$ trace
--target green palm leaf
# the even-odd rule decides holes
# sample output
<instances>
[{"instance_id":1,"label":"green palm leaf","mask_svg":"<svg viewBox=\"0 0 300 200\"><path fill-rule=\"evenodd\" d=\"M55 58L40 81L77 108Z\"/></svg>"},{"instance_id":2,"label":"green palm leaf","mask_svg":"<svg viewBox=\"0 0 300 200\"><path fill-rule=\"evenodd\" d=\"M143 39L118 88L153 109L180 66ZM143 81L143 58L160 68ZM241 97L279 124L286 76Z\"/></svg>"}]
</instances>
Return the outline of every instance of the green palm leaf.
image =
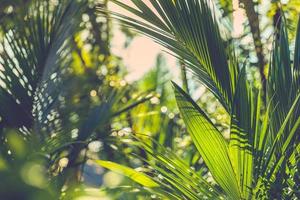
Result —
<instances>
[{"instance_id":1,"label":"green palm leaf","mask_svg":"<svg viewBox=\"0 0 300 200\"><path fill-rule=\"evenodd\" d=\"M148 176L147 176L143 173L137 171L133 169L116 163L109 161L99 160L95 160L96 163L101 166L111 170L115 172L123 174L126 176L127 176L136 182L146 187L152 188L153 187L158 187L159 185L152 179Z\"/></svg>"},{"instance_id":2,"label":"green palm leaf","mask_svg":"<svg viewBox=\"0 0 300 200\"><path fill-rule=\"evenodd\" d=\"M48 1L32 1L25 12L15 17L14 21L15 23L13 27L3 27L5 31L5 38L1 46L3 50L0 55L0 66L4 67L1 73L1 79L0 95L2 103L6 103L6 109L0 109L0 113L4 120L5 126L25 127L31 129L35 123L35 128L40 128L46 124L53 123L46 119L54 108L61 90L61 86L62 82L61 78L66 68L70 63L69 57L66 56L71 50L67 44L69 39L74 33L77 28L77 21L79 16L81 16L81 4L74 1L64 0L59 4L55 5ZM13 113L13 117L7 115Z\"/></svg>"},{"instance_id":3,"label":"green palm leaf","mask_svg":"<svg viewBox=\"0 0 300 200\"><path fill-rule=\"evenodd\" d=\"M253 182L254 156L257 156L255 149L257 145L259 139L260 113L260 92L255 92L252 87L246 79L246 68L245 66L239 75L237 86L235 92L234 101L232 107L231 120L230 137L230 141L229 150L233 166L237 175L238 180L244 197L248 199L251 194L251 190Z\"/></svg>"},{"instance_id":4,"label":"green palm leaf","mask_svg":"<svg viewBox=\"0 0 300 200\"><path fill-rule=\"evenodd\" d=\"M189 167L188 163L170 150L147 136L141 135L136 135L118 139L122 142L127 144L133 149L137 148L145 152L147 156L142 156L135 153L132 153L131 157L139 159L144 162L144 166L140 167L146 174L154 179L159 186L160 187L151 188L153 192L160 194L169 199L189 199L193 200L204 199L222 199L225 195L215 183L207 180L207 178L201 176L201 170L197 171Z\"/></svg>"},{"instance_id":5,"label":"green palm leaf","mask_svg":"<svg viewBox=\"0 0 300 200\"><path fill-rule=\"evenodd\" d=\"M187 62L187 66L196 74L200 81L206 85L210 90L220 101L225 108L230 112L230 107L233 100L234 91L238 73L237 65L232 65L227 62L227 57L232 56L231 49L226 47L222 38L215 18L210 8L208 1L200 1L196 0L188 1L176 1L170 0L150 1L154 11L149 8L142 0L131 0L138 9L130 7L118 0L113 0L113 2L136 15L141 20L137 20L117 13L115 16L128 25L137 29L141 32L151 37L157 42L171 51L179 58L183 59Z\"/></svg>"},{"instance_id":6,"label":"green palm leaf","mask_svg":"<svg viewBox=\"0 0 300 200\"><path fill-rule=\"evenodd\" d=\"M296 34L295 47L294 57L293 74L293 91L295 92L299 92L300 82L300 23L298 19L297 36Z\"/></svg>"},{"instance_id":7,"label":"green palm leaf","mask_svg":"<svg viewBox=\"0 0 300 200\"><path fill-rule=\"evenodd\" d=\"M228 150L228 145L222 135L205 114L189 96L179 87L175 84L173 84L175 88L175 93L177 102L180 112L187 127L188 131L191 135L195 145L203 159L207 165L212 175L216 181L222 188L230 198L235 199L239 199L241 195L240 191L234 171L230 158Z\"/></svg>"}]
</instances>

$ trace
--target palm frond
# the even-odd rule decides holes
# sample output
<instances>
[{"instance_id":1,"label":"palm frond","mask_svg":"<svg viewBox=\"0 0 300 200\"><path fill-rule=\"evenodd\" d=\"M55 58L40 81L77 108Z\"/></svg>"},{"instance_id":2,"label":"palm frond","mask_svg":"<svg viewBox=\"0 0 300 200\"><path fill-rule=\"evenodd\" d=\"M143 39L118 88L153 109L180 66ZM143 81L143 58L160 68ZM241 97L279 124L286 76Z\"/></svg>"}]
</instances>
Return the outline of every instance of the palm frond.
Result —
<instances>
[{"instance_id":1,"label":"palm frond","mask_svg":"<svg viewBox=\"0 0 300 200\"><path fill-rule=\"evenodd\" d=\"M153 187L157 187L159 186L156 182L146 175L131 168L109 161L99 160L94 161L99 165L106 168L116 172L119 173L123 174L134 180L136 182L146 187L152 188Z\"/></svg>"},{"instance_id":2,"label":"palm frond","mask_svg":"<svg viewBox=\"0 0 300 200\"><path fill-rule=\"evenodd\" d=\"M7 126L25 127L29 129L34 128L42 128L45 124L50 123L47 118L51 112L55 112L53 108L58 99L60 92L61 78L70 61L67 56L71 50L67 44L70 37L74 33L77 28L77 24L81 11L80 3L72 1L65 0L61 3L56 5L46 1L32 1L25 13L22 14L14 19L15 25L11 28L4 27L5 31L5 38L1 45L2 49L0 57L1 73L1 99L8 106L0 111ZM13 117L10 113L14 113Z\"/></svg>"},{"instance_id":3,"label":"palm frond","mask_svg":"<svg viewBox=\"0 0 300 200\"><path fill-rule=\"evenodd\" d=\"M227 110L230 112L230 107L233 100L233 96L238 73L238 66L229 64L227 60L233 53L230 48L227 48L222 38L213 12L208 1L174 1L170 0L164 1L150 1L154 10L149 9L147 5L141 0L131 1L138 9L129 6L117 0L113 0L113 2L136 15L140 19L138 20L117 13L114 15L127 25L136 29L152 38L158 43L165 47L177 56L185 61L187 65L199 79L202 83L206 85Z\"/></svg>"},{"instance_id":4,"label":"palm frond","mask_svg":"<svg viewBox=\"0 0 300 200\"><path fill-rule=\"evenodd\" d=\"M299 50L300 42L300 23L298 19L298 25L296 34L295 47L294 57L293 68L293 92L299 92L300 82L300 48Z\"/></svg>"},{"instance_id":5,"label":"palm frond","mask_svg":"<svg viewBox=\"0 0 300 200\"><path fill-rule=\"evenodd\" d=\"M189 133L190 133L194 142L204 161L205 162L217 183L221 186L228 196L234 199L239 199L241 195L240 190L232 164L230 159L228 145L223 136L222 135L205 114L189 96L180 88L174 84L177 103L181 114L186 125Z\"/></svg>"},{"instance_id":6,"label":"palm frond","mask_svg":"<svg viewBox=\"0 0 300 200\"><path fill-rule=\"evenodd\" d=\"M131 147L136 147L145 151L147 157L143 157L135 153L131 153L133 158L137 158L141 160L145 163L145 166L139 167L141 171L146 174L154 180L160 187L150 188L154 191L170 199L218 199L224 197L224 193L220 189L214 182L208 180L209 177L202 177L200 171L196 171L192 168L189 167L187 162L185 162L182 158L178 157L175 153L156 142L147 136L143 136L138 134L138 135L117 139L122 142L127 144ZM146 139L150 140L153 144L153 146L144 140Z\"/></svg>"},{"instance_id":7,"label":"palm frond","mask_svg":"<svg viewBox=\"0 0 300 200\"><path fill-rule=\"evenodd\" d=\"M229 148L232 164L235 170L238 180L241 189L244 197L249 199L253 182L253 175L254 159L255 153L254 149L256 145L254 140L257 140L258 134L259 129L260 121L260 92L255 92L246 79L246 68L244 67L241 73L240 73L234 98L234 102L232 108L231 120L230 137L230 143Z\"/></svg>"}]
</instances>

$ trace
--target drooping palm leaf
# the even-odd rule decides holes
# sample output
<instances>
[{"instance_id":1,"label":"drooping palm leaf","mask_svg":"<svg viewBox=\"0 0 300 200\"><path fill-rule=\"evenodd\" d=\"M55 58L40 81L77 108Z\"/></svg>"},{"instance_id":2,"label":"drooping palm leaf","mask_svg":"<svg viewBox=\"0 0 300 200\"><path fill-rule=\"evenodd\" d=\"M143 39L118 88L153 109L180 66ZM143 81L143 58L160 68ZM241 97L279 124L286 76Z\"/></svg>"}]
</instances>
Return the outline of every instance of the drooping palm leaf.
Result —
<instances>
[{"instance_id":1,"label":"drooping palm leaf","mask_svg":"<svg viewBox=\"0 0 300 200\"><path fill-rule=\"evenodd\" d=\"M127 25L134 28L150 37L173 53L179 58L183 58L188 66L199 78L206 87L213 92L216 97L227 110L231 117L230 143L228 148L227 143L205 114L189 96L182 91L179 87L175 86L177 101L181 114L197 148L216 181L230 198L236 199L241 198L245 199L258 198L287 198L298 194L294 192L286 192L294 189L296 184L290 177L295 175L299 143L299 71L299 28L297 34L294 61L293 66L290 57L290 53L285 20L281 25L280 32L274 42L274 48L270 64L267 83L267 101L262 103L259 91L248 82L245 70L240 71L231 46L224 46L215 19L212 15L208 1L195 0L189 1L160 1L150 0L151 9L141 0L132 0L135 8L128 6L120 0L112 0L118 5L136 15L140 19L134 19L118 13L114 15ZM155 169L162 169L158 166L154 166ZM173 180L177 177L169 177Z\"/></svg>"},{"instance_id":2,"label":"drooping palm leaf","mask_svg":"<svg viewBox=\"0 0 300 200\"><path fill-rule=\"evenodd\" d=\"M149 36L172 52L178 57L183 59L187 62L187 66L196 74L200 81L206 85L215 95L226 109L230 112L230 107L233 100L233 96L238 73L238 69L236 65L230 65L227 60L227 56L231 56L232 52L225 46L222 38L215 18L212 12L208 1L200 1L196 0L190 1L174 1L172 0L150 1L150 3L155 10L149 9L147 5L141 0L131 1L138 9L129 6L117 0L112 1L140 18L138 20L119 14L114 14L123 22L128 25L137 29L141 32Z\"/></svg>"},{"instance_id":3,"label":"drooping palm leaf","mask_svg":"<svg viewBox=\"0 0 300 200\"><path fill-rule=\"evenodd\" d=\"M147 136L139 135L135 136L131 136L117 139L134 149L136 148L141 149L146 152L146 157L133 153L129 156L133 158L139 159L145 163L145 166L139 167L141 171L151 177L160 187L151 188L152 192L160 194L168 199L191 199L195 200L200 199L222 199L225 195L215 183L208 180L208 177L203 177L200 175L201 171L195 171L195 169L189 167L188 162L185 161L169 149L156 142ZM145 139L152 141L155 145L152 145L145 141Z\"/></svg>"}]
</instances>

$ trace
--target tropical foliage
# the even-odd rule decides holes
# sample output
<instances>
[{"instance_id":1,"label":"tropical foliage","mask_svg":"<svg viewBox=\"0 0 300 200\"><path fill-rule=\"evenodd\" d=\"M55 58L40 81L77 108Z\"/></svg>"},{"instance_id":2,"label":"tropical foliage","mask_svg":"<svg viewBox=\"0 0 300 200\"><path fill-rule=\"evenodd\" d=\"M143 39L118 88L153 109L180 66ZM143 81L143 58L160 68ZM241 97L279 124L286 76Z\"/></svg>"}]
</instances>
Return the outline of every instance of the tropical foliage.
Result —
<instances>
[{"instance_id":1,"label":"tropical foliage","mask_svg":"<svg viewBox=\"0 0 300 200\"><path fill-rule=\"evenodd\" d=\"M300 26L293 28L296 20L292 20L297 9L284 5L280 17L280 23L276 23L270 56L268 64L252 61L247 53L230 34L231 28L225 24L232 19L232 1L217 1L221 15L210 0L133 0L129 1L113 0L107 1L69 0L50 1L46 0L2 1L0 7L0 103L0 175L3 179L0 184L0 197L6 199L79 199L83 197L125 199L300 199ZM162 55L158 55L154 68L138 81L129 83L124 79L127 73L120 58L111 51L112 25L114 19L120 20L122 32L128 36L123 48L128 47L136 35L135 31L151 38L178 60L182 85L169 81L173 78ZM125 11L116 12L108 7L109 1ZM292 9L293 13L285 17L284 10Z\"/></svg>"},{"instance_id":2,"label":"tropical foliage","mask_svg":"<svg viewBox=\"0 0 300 200\"><path fill-rule=\"evenodd\" d=\"M240 65L240 61L234 51L233 45L224 41L216 18L208 1L150 1L152 9L142 1L132 1L135 7L128 6L120 1L115 0L115 3L139 17L139 20L116 13L115 16L124 23L147 35L185 61L186 65L194 74L216 97L230 116L230 139L226 140L206 114L188 94L174 83L174 89L177 102L181 115L197 149L208 168L214 181L210 183L205 180L193 180L193 173L177 174L174 170L181 172L176 165L163 165L162 159L166 159L170 163L174 162L172 158L149 152L155 160L164 166L161 170L156 164L153 168L157 171L157 176L162 175L162 181L159 181L162 186L166 184L175 191L170 193L181 199L218 198L241 199L295 199L300 197L297 192L299 185L298 177L299 163L299 99L300 95L299 90L298 42L300 33L298 28L294 55L294 59L290 60L289 44L284 18L279 31L279 37L274 39L273 49L268 71L267 90L264 95L260 88L255 88L249 81L247 77L247 63ZM188 165L184 171L190 171ZM175 172L171 178L170 172Z\"/></svg>"}]
</instances>

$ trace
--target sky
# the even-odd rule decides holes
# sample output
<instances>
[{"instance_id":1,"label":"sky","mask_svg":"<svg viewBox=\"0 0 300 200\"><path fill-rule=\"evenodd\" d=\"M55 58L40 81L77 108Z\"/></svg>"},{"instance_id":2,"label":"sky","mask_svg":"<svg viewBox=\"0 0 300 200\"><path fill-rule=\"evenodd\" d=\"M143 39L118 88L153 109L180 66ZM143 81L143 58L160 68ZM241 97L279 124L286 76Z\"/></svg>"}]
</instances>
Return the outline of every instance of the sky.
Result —
<instances>
[{"instance_id":1,"label":"sky","mask_svg":"<svg viewBox=\"0 0 300 200\"><path fill-rule=\"evenodd\" d=\"M113 22L114 27L112 45L111 43L112 52L117 55L121 57L125 66L126 66L129 73L125 78L127 81L131 82L139 79L155 65L156 58L159 53L162 53L166 59L166 63L167 67L172 70L174 75L178 74L178 67L176 67L176 59L172 56L164 52L164 48L159 45L149 38L145 36L141 35L136 36L125 50L124 45L126 38L124 34L120 31L118 27L117 21ZM124 10L118 6L111 3L109 5L109 9L115 12L124 14ZM128 5L133 5L130 0L123 0L122 2ZM131 13L126 12L126 15L133 17ZM145 0L145 3L149 5L150 4L148 0Z\"/></svg>"},{"instance_id":2,"label":"sky","mask_svg":"<svg viewBox=\"0 0 300 200\"><path fill-rule=\"evenodd\" d=\"M135 37L127 48L124 48L124 44L126 39L124 35L120 30L114 31L114 36L112 42L112 52L117 55L121 57L125 66L126 66L129 73L125 78L128 82L134 81L140 78L153 67L155 66L156 57L160 53L162 53L166 59L167 68L172 69L176 68L176 59L172 56L164 52L163 48L150 39L144 36L139 35Z\"/></svg>"}]
</instances>

